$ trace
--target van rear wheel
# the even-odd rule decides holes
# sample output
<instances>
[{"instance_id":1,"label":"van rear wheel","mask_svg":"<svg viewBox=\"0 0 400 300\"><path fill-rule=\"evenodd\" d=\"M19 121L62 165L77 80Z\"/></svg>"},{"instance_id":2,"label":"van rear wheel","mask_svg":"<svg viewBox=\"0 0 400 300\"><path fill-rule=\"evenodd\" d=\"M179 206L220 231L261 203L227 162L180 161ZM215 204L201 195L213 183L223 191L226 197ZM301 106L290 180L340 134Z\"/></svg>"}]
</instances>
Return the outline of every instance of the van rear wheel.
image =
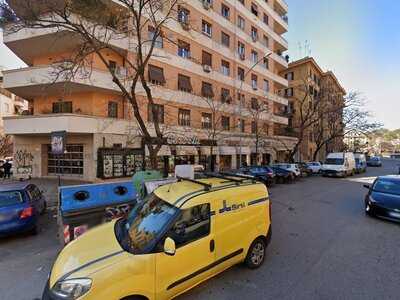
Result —
<instances>
[{"instance_id":1,"label":"van rear wheel","mask_svg":"<svg viewBox=\"0 0 400 300\"><path fill-rule=\"evenodd\" d=\"M247 267L251 269L255 269L259 267L263 264L265 258L266 244L265 240L261 238L256 238L258 239L254 240L249 249L245 260L245 264Z\"/></svg>"}]
</instances>

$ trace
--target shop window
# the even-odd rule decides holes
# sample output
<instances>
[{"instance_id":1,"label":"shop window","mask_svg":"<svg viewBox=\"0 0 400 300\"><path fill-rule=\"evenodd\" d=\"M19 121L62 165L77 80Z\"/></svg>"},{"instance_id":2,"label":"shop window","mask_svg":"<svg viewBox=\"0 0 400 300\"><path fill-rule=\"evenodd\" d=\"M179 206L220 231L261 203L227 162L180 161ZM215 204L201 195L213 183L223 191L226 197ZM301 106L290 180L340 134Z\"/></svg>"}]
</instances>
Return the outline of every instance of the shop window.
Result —
<instances>
[{"instance_id":1,"label":"shop window","mask_svg":"<svg viewBox=\"0 0 400 300\"><path fill-rule=\"evenodd\" d=\"M84 146L81 144L67 144L65 153L60 155L56 155L52 153L51 149L51 145L47 145L48 151L48 165L47 170L49 175L75 176L83 176L84 164L84 154L83 156Z\"/></svg>"}]
</instances>

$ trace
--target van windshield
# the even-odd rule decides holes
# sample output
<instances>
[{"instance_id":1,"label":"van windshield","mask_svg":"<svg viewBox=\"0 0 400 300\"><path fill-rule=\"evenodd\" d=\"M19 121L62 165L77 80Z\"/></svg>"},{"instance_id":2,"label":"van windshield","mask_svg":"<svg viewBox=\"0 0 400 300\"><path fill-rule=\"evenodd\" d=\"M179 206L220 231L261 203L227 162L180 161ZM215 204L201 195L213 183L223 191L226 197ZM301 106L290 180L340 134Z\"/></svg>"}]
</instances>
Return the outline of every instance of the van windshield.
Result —
<instances>
[{"instance_id":1,"label":"van windshield","mask_svg":"<svg viewBox=\"0 0 400 300\"><path fill-rule=\"evenodd\" d=\"M119 221L116 226L116 236L123 249L134 254L140 254L147 253L153 249L158 240L163 234L168 226L175 217L180 211L179 209L157 197L154 193L151 193L141 202L136 205L130 213L128 217Z\"/></svg>"},{"instance_id":2,"label":"van windshield","mask_svg":"<svg viewBox=\"0 0 400 300\"><path fill-rule=\"evenodd\" d=\"M344 163L344 159L342 158L327 158L325 164L330 165L343 165Z\"/></svg>"}]
</instances>

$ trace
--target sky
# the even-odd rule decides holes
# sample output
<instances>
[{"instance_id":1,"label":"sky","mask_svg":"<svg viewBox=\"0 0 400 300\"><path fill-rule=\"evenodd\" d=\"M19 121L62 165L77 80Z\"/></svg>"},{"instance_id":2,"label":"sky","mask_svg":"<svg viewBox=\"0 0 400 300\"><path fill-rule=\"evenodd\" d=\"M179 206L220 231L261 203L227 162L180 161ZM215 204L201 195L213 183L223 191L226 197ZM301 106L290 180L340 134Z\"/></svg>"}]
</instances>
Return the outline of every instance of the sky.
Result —
<instances>
[{"instance_id":1,"label":"sky","mask_svg":"<svg viewBox=\"0 0 400 300\"><path fill-rule=\"evenodd\" d=\"M293 60L307 56L313 56L321 67L325 70L332 70L336 75L347 92L358 91L366 98L368 108L372 113L377 121L383 123L385 127L391 129L400 128L400 94L397 89L400 85L400 79L398 69L400 69L400 61L397 56L400 52L400 1L395 0L286 0L289 6L289 31L286 35L289 42L289 54Z\"/></svg>"},{"instance_id":2,"label":"sky","mask_svg":"<svg viewBox=\"0 0 400 300\"><path fill-rule=\"evenodd\" d=\"M400 61L397 56L400 52L400 1L395 0L286 0L289 6L289 32L285 34L289 42L289 54L292 60L312 55L323 69L333 71L347 92L359 91L366 99L368 108L372 113L377 121L383 123L385 127L391 129L400 128L400 94L397 89L400 84ZM20 67L25 65L2 43L2 37L0 37L0 66L7 69Z\"/></svg>"}]
</instances>

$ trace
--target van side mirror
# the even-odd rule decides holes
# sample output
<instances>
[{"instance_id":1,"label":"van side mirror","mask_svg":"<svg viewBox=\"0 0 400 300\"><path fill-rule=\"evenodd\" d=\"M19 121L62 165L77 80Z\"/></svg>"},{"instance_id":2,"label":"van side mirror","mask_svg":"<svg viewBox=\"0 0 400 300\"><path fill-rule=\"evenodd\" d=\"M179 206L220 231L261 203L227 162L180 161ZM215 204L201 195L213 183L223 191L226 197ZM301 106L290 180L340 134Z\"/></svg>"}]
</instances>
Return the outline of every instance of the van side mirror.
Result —
<instances>
[{"instance_id":1,"label":"van side mirror","mask_svg":"<svg viewBox=\"0 0 400 300\"><path fill-rule=\"evenodd\" d=\"M368 184L364 184L363 186L368 189L370 189L370 185Z\"/></svg>"},{"instance_id":2,"label":"van side mirror","mask_svg":"<svg viewBox=\"0 0 400 300\"><path fill-rule=\"evenodd\" d=\"M167 237L164 242L164 253L171 256L175 255L176 249L175 241L172 238L168 237Z\"/></svg>"}]
</instances>

